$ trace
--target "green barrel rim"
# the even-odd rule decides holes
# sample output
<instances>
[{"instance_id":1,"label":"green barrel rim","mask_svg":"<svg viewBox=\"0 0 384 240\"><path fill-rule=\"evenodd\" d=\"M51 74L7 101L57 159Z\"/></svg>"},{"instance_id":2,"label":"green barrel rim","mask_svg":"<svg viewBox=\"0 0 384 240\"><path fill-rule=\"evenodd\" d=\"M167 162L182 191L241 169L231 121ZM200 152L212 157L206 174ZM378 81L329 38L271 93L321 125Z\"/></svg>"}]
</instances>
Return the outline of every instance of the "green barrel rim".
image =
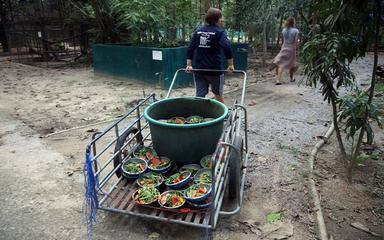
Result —
<instances>
[{"instance_id":1,"label":"green barrel rim","mask_svg":"<svg viewBox=\"0 0 384 240\"><path fill-rule=\"evenodd\" d=\"M224 120L224 119L228 114L228 109L226 105L214 99L210 99L198 97L178 97L174 98L170 98L161 100L153 103L144 110L144 117L149 123L164 127L175 128L185 129L196 128L204 127L213 125ZM176 99L188 99L195 100L195 99L213 102L214 104L219 105L224 109L224 113L219 117L213 120L208 122L189 124L178 124L161 122L152 118L148 114L149 111L158 104L170 101L178 100Z\"/></svg>"}]
</instances>

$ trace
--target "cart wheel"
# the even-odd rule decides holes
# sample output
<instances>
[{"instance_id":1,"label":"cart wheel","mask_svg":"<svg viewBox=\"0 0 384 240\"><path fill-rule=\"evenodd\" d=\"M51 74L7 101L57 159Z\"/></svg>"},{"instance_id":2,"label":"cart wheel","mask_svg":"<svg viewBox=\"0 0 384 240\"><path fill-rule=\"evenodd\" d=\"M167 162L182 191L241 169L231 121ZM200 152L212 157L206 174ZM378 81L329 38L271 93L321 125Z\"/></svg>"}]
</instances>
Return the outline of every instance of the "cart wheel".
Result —
<instances>
[{"instance_id":1,"label":"cart wheel","mask_svg":"<svg viewBox=\"0 0 384 240\"><path fill-rule=\"evenodd\" d=\"M116 168L122 161L124 159L128 156L128 153L131 148L137 144L142 144L143 137L141 133L140 133L135 136L136 140L131 141L125 148L126 149L122 149L121 154L117 154L114 159L114 168ZM114 153L118 152L122 146L124 146L128 140L129 141L139 130L136 128L132 128L119 137L116 143ZM116 171L117 178L121 176L121 172L120 169Z\"/></svg>"},{"instance_id":2,"label":"cart wheel","mask_svg":"<svg viewBox=\"0 0 384 240\"><path fill-rule=\"evenodd\" d=\"M230 167L229 172L228 186L228 190L229 198L232 199L240 199L240 188L241 182L240 184L241 172L241 167L243 155L243 141L241 137L240 136L236 136L234 141L234 145L239 149L240 153L239 157L236 152L232 149L230 153L229 163Z\"/></svg>"}]
</instances>

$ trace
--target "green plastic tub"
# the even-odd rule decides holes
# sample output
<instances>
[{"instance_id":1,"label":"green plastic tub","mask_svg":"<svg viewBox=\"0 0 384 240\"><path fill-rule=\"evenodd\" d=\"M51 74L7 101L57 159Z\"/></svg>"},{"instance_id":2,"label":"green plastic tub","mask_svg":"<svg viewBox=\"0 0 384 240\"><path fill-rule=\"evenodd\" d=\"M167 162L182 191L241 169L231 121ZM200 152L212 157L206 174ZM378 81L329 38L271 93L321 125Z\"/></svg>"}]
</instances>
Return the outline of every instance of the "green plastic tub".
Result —
<instances>
[{"instance_id":1,"label":"green plastic tub","mask_svg":"<svg viewBox=\"0 0 384 240\"><path fill-rule=\"evenodd\" d=\"M144 112L144 117L149 123L153 145L159 156L167 156L177 164L182 165L196 163L198 164L201 158L214 152L223 130L224 120L228 113L228 109L224 104L212 99L193 97L183 97L179 98L171 98L158 101L147 107ZM182 125L160 121L174 117L186 117L197 115L206 118L214 118L207 122L192 124L182 124Z\"/></svg>"}]
</instances>

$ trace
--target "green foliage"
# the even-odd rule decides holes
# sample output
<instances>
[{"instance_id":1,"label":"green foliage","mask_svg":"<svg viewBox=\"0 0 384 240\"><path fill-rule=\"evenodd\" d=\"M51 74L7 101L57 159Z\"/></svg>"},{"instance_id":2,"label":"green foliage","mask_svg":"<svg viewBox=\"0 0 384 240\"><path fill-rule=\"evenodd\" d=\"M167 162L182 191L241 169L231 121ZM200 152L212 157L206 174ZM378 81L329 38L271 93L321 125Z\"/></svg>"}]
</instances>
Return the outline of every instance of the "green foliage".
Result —
<instances>
[{"instance_id":1,"label":"green foliage","mask_svg":"<svg viewBox=\"0 0 384 240\"><path fill-rule=\"evenodd\" d=\"M186 32L186 25L189 31L193 22L193 15L191 10L192 6L191 1L185 0L174 1L160 0L133 0L129 1L119 0L113 0L111 5L112 13L118 23L117 26L122 29L130 33L130 37L138 43L157 43L161 42L165 45L175 45L177 28L184 29Z\"/></svg>"},{"instance_id":2,"label":"green foliage","mask_svg":"<svg viewBox=\"0 0 384 240\"><path fill-rule=\"evenodd\" d=\"M74 5L74 10L68 19L72 22L84 22L91 23L94 27L90 30L97 35L98 42L126 42L143 45L153 45L162 47L177 46L179 40L185 40L187 33L191 33L196 22L195 16L192 10L192 1L188 0L169 1L167 0L132 0L128 1L122 0L71 0L72 7Z\"/></svg>"},{"instance_id":3,"label":"green foliage","mask_svg":"<svg viewBox=\"0 0 384 240\"><path fill-rule=\"evenodd\" d=\"M355 89L355 94L350 96L346 96L338 100L340 112L340 120L345 123L343 130L347 133L347 138L354 138L356 133L361 130L365 131L367 138L367 143L372 144L374 136L374 133L371 126L371 122L365 120L365 115L367 114L369 119L372 119L376 121L381 128L382 126L381 121L379 118L377 105L374 100L370 105L368 101L369 98L367 94L363 91L359 89Z\"/></svg>"},{"instance_id":4,"label":"green foliage","mask_svg":"<svg viewBox=\"0 0 384 240\"><path fill-rule=\"evenodd\" d=\"M307 77L306 80L306 84L310 86L316 86L318 82L320 82L324 99L329 102L333 99L336 99L338 95L337 88L343 85L347 86L351 86L355 78L355 77L349 66L350 62L357 56L356 48L360 43L357 38L350 35L343 35L336 33L327 32L327 33L313 35L309 41L303 46L303 56L306 63L304 67L304 73Z\"/></svg>"}]
</instances>

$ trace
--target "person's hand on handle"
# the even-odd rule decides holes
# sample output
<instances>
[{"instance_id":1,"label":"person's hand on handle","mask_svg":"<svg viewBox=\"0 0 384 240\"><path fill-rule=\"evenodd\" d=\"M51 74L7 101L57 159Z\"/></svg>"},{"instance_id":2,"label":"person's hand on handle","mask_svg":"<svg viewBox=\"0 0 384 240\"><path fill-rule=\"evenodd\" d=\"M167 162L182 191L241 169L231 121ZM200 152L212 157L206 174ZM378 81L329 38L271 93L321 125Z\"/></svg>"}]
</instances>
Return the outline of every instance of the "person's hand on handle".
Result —
<instances>
[{"instance_id":1,"label":"person's hand on handle","mask_svg":"<svg viewBox=\"0 0 384 240\"><path fill-rule=\"evenodd\" d=\"M186 66L186 71L187 73L191 73L193 69L193 67L191 66Z\"/></svg>"},{"instance_id":2,"label":"person's hand on handle","mask_svg":"<svg viewBox=\"0 0 384 240\"><path fill-rule=\"evenodd\" d=\"M227 72L228 74L232 74L232 73L234 70L234 65L228 65Z\"/></svg>"},{"instance_id":3,"label":"person's hand on handle","mask_svg":"<svg viewBox=\"0 0 384 240\"><path fill-rule=\"evenodd\" d=\"M233 59L228 59L227 62L228 63L227 72L228 74L232 74L232 73L234 70Z\"/></svg>"},{"instance_id":4,"label":"person's hand on handle","mask_svg":"<svg viewBox=\"0 0 384 240\"><path fill-rule=\"evenodd\" d=\"M187 59L187 64L186 68L185 68L187 73L191 73L193 69L192 64L192 60L191 59Z\"/></svg>"}]
</instances>

